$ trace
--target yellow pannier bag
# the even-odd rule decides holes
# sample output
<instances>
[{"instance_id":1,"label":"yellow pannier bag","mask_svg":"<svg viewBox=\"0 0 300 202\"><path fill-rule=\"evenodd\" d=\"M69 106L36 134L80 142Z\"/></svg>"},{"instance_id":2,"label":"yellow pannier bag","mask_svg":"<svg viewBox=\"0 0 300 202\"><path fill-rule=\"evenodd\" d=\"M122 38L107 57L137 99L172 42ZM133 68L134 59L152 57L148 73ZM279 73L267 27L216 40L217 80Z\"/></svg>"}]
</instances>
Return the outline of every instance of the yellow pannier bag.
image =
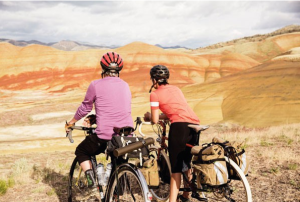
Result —
<instances>
[{"instance_id":1,"label":"yellow pannier bag","mask_svg":"<svg viewBox=\"0 0 300 202\"><path fill-rule=\"evenodd\" d=\"M221 185L227 183L228 179L228 173L225 160L224 157L224 150L222 146L213 144L213 145L208 146L201 149L198 154L194 155L193 160L193 167L197 177L197 184L198 188L201 188L200 184L204 186L204 184L213 186L217 185Z\"/></svg>"},{"instance_id":2,"label":"yellow pannier bag","mask_svg":"<svg viewBox=\"0 0 300 202\"><path fill-rule=\"evenodd\" d=\"M246 154L245 150L242 148L244 144L244 142L238 143L240 142L232 141L233 142L226 141L218 137L214 137L212 140L213 143L220 143L224 145L225 152L227 153L226 155L236 163L241 169L244 173L246 175L248 174L249 168L250 168L249 163L250 162L248 157ZM239 178L235 172L235 171L231 169L230 172L230 178L236 179L234 178L238 177Z\"/></svg>"},{"instance_id":3,"label":"yellow pannier bag","mask_svg":"<svg viewBox=\"0 0 300 202\"><path fill-rule=\"evenodd\" d=\"M144 162L142 168L140 168L141 171L145 178L148 185L148 186L153 187L159 186L159 177L157 161L153 158L150 158Z\"/></svg>"}]
</instances>

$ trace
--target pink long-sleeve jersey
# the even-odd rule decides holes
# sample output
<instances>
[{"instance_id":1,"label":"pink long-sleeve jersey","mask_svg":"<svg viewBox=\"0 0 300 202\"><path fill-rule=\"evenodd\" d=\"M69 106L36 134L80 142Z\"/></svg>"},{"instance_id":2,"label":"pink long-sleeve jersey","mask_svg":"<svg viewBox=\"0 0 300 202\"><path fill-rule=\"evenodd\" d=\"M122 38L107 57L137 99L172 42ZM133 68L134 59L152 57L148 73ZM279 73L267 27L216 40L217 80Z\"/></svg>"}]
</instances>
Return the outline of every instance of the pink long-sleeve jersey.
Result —
<instances>
[{"instance_id":1,"label":"pink long-sleeve jersey","mask_svg":"<svg viewBox=\"0 0 300 202\"><path fill-rule=\"evenodd\" d=\"M110 140L113 134L113 127L120 127L129 126L133 127L133 121L131 115L131 93L128 84L124 81L118 77L105 77L105 78L97 80L91 82L90 86L89 86L84 100L77 110L77 111L74 117L77 121L84 117L93 109L93 105L95 105L95 109L97 121L97 125L96 132L99 138L103 139Z\"/></svg>"}]
</instances>

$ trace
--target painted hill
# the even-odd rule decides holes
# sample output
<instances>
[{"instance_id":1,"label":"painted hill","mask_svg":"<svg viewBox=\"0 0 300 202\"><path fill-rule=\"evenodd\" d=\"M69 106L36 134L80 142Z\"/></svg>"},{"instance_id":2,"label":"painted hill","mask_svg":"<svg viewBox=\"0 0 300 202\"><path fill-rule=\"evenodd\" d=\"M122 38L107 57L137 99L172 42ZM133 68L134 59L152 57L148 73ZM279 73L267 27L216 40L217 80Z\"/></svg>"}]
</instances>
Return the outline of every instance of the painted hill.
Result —
<instances>
[{"instance_id":1,"label":"painted hill","mask_svg":"<svg viewBox=\"0 0 300 202\"><path fill-rule=\"evenodd\" d=\"M291 49L291 48L300 46L300 25L292 25L265 35L257 35L250 37L246 37L227 42L215 44L204 48L200 48L192 51L191 53L196 55L215 54L220 54L237 53L245 55L250 57L255 60L259 62L264 62Z\"/></svg>"},{"instance_id":2,"label":"painted hill","mask_svg":"<svg viewBox=\"0 0 300 202\"><path fill-rule=\"evenodd\" d=\"M24 47L20 47L14 46L8 43L0 43L0 60L1 64L0 81L0 89L16 90L33 89L42 89L51 92L63 92L75 88L80 88L85 89L90 81L100 77L101 69L99 63L100 57L110 49L91 49L83 51L61 51L47 46L37 45L32 45ZM236 54L232 54L221 56L207 55L209 56L197 56L184 53L177 51L169 51L155 46L140 42L135 42L114 50L124 57L125 65L121 75L130 85L134 93L139 92L147 91L150 85L149 72L150 68L155 65L160 64L166 65L171 70L171 82L181 87L187 85L208 81L246 69L261 64L247 56Z\"/></svg>"},{"instance_id":3,"label":"painted hill","mask_svg":"<svg viewBox=\"0 0 300 202\"><path fill-rule=\"evenodd\" d=\"M15 46L6 42L0 42L0 93L3 99L1 110L11 110L11 115L18 114L24 114L23 108L31 108L32 103L40 105L46 102L42 98L49 97L53 105L57 104L61 105L70 102L79 103L83 98L86 89L91 81L100 78L101 71L99 59L105 52L113 50L121 54L125 62L125 66L121 73L121 78L129 83L133 96L132 104L133 116L139 116L149 109L149 90L151 83L149 76L149 71L152 66L159 64L166 65L171 71L170 83L181 87L191 105L199 116L203 123L229 122L252 126L265 126L283 123L300 122L299 111L299 62L300 32L283 33L280 31L273 35L265 36L258 40L251 41L247 40L227 43L221 47L196 49L198 50L174 49L168 50L141 42L134 42L115 49L92 49L80 51L62 51L45 45L29 45L25 47ZM2 112L0 116L4 118L7 112ZM40 96L41 100L35 98L34 96ZM19 117L15 117L16 124ZM18 110L13 108L19 106Z\"/></svg>"},{"instance_id":4,"label":"painted hill","mask_svg":"<svg viewBox=\"0 0 300 202\"><path fill-rule=\"evenodd\" d=\"M229 122L249 126L263 126L278 125L284 123L294 123L300 121L300 56L296 58L294 53L299 48L292 50L290 55L279 56L268 62L258 66L227 77L222 78L207 84L197 84L183 88L183 91L186 95L189 102L202 120L209 123L220 122Z\"/></svg>"}]
</instances>

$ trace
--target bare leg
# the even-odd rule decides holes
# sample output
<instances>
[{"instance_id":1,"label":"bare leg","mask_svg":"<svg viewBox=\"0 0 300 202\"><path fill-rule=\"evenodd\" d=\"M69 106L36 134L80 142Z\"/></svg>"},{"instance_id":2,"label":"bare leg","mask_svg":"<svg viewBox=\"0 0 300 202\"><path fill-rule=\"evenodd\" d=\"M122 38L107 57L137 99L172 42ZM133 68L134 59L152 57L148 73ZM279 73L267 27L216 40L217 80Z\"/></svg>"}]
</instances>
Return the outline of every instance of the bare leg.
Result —
<instances>
[{"instance_id":1,"label":"bare leg","mask_svg":"<svg viewBox=\"0 0 300 202\"><path fill-rule=\"evenodd\" d=\"M84 172L87 170L92 169L92 166L91 161L88 160L83 162L79 165L82 167L82 168Z\"/></svg>"},{"instance_id":2,"label":"bare leg","mask_svg":"<svg viewBox=\"0 0 300 202\"><path fill-rule=\"evenodd\" d=\"M177 200L177 196L179 191L181 180L181 173L172 173L171 177L170 186L170 195L169 202L176 202Z\"/></svg>"},{"instance_id":3,"label":"bare leg","mask_svg":"<svg viewBox=\"0 0 300 202\"><path fill-rule=\"evenodd\" d=\"M190 182L192 179L192 173L191 175L192 171L191 169L188 169L185 173L187 176ZM183 192L183 197L185 198L189 198L189 192Z\"/></svg>"}]
</instances>

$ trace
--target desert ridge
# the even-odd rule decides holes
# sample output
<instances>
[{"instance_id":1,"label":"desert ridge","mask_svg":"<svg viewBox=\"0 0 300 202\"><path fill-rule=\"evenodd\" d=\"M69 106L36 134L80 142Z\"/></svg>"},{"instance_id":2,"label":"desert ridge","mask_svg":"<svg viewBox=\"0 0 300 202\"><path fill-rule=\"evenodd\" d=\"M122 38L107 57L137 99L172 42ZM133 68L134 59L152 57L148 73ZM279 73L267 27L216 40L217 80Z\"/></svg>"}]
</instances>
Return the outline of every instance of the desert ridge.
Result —
<instances>
[{"instance_id":1,"label":"desert ridge","mask_svg":"<svg viewBox=\"0 0 300 202\"><path fill-rule=\"evenodd\" d=\"M73 88L86 89L88 81L100 78L101 72L99 59L105 52L112 51L111 49L92 49L81 51L62 51L51 47L39 45L31 45L24 47L19 47L6 43L0 43L0 52L3 53L0 57L1 68L0 75L0 89L16 90L35 89L42 89L51 92L64 92ZM140 42L134 42L125 46L115 49L124 59L124 68L122 71L122 78L127 81L133 89L133 93L140 92L145 90L139 86L149 79L149 71L152 66L159 64L165 65L169 68L172 75L170 79L173 83L181 87L192 84L200 83L222 77L255 66L259 63L246 56L235 54L231 54L224 56L198 56L192 55L178 51L169 51L155 46ZM134 76L132 80L132 74L140 76ZM149 86L149 81L145 83Z\"/></svg>"},{"instance_id":2,"label":"desert ridge","mask_svg":"<svg viewBox=\"0 0 300 202\"><path fill-rule=\"evenodd\" d=\"M300 60L295 61L294 57L291 55L292 61L288 61L288 57L286 54L285 61L281 60L270 61L261 65L236 74L225 77L209 83L199 84L184 87L182 89L190 103L193 107L197 114L203 121L213 123L219 122L224 123L228 122L251 127L262 127L283 124L296 123L300 121Z\"/></svg>"},{"instance_id":3,"label":"desert ridge","mask_svg":"<svg viewBox=\"0 0 300 202\"><path fill-rule=\"evenodd\" d=\"M149 110L149 90L152 84L150 78L149 72L152 66L159 64L167 66L171 74L169 83L180 87L185 95L190 105L205 124L229 122L249 126L257 127L299 122L299 62L300 32L296 31L291 33L287 32L249 37L194 50L182 49L166 49L141 42L134 42L115 49L90 49L79 51L65 51L42 45L31 45L20 47L4 42L0 43L0 91L2 98L2 110L8 110L13 114L20 114L23 110L50 102L52 105L70 103L63 109L74 111L83 98L90 81L101 78L101 68L99 62L102 55L109 51L116 51L124 58L124 67L121 73L120 77L128 83L132 92L132 105L133 117L140 116ZM26 123L17 118L12 123ZM2 112L3 118L6 112ZM35 98L35 94L40 96Z\"/></svg>"}]
</instances>

